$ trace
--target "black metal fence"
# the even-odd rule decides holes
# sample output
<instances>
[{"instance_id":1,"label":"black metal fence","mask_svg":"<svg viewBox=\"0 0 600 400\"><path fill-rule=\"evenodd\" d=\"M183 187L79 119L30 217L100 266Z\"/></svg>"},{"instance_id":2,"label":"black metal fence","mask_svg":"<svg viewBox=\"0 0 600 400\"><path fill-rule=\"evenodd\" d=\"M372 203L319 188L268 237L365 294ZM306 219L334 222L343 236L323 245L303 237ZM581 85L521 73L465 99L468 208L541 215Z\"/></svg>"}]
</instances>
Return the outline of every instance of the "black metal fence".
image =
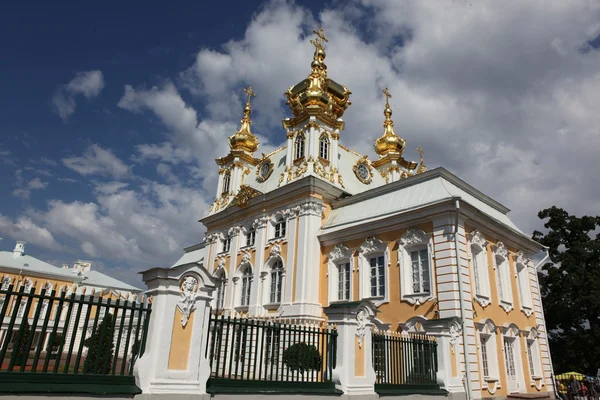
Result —
<instances>
[{"instance_id":1,"label":"black metal fence","mask_svg":"<svg viewBox=\"0 0 600 400\"><path fill-rule=\"evenodd\" d=\"M67 392L106 393L139 392L133 381L133 367L136 359L144 353L151 306L147 300L138 299L134 301L105 299L97 296L59 293L53 290L48 294L44 288L38 295L34 289L26 293L24 285L16 292L11 285L7 290L0 290L0 392L26 392L63 390Z\"/></svg>"},{"instance_id":2,"label":"black metal fence","mask_svg":"<svg viewBox=\"0 0 600 400\"><path fill-rule=\"evenodd\" d=\"M428 388L439 389L436 377L438 369L437 354L437 345L435 338L426 335L408 334L402 334L395 332L374 332L372 338L372 357L373 365L376 375L376 389L391 388L395 386L399 388L403 386L424 389Z\"/></svg>"},{"instance_id":3,"label":"black metal fence","mask_svg":"<svg viewBox=\"0 0 600 400\"><path fill-rule=\"evenodd\" d=\"M211 366L211 376L208 383L208 390L214 392L268 391L272 389L302 392L333 391L332 372L335 365L337 334L336 328L330 325L318 323L296 323L289 321L261 319L244 319L213 315L210 320L209 339L206 351Z\"/></svg>"}]
</instances>

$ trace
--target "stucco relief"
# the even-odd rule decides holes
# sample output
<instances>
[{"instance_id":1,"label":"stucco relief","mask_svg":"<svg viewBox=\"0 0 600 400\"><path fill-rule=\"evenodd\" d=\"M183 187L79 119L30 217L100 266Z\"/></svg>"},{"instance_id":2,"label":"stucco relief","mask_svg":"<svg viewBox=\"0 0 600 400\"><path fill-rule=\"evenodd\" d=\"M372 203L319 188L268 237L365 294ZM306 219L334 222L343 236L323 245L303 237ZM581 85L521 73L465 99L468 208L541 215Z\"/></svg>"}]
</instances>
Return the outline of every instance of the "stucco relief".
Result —
<instances>
[{"instance_id":1,"label":"stucco relief","mask_svg":"<svg viewBox=\"0 0 600 400\"><path fill-rule=\"evenodd\" d=\"M181 322L182 327L186 326L189 320L190 315L195 309L195 303L197 299L198 280L192 276L186 276L180 283L180 289L182 297L177 304L177 309L179 309L182 315Z\"/></svg>"},{"instance_id":2,"label":"stucco relief","mask_svg":"<svg viewBox=\"0 0 600 400\"><path fill-rule=\"evenodd\" d=\"M356 318L357 322L357 326L356 335L358 338L358 342L359 348L362 348L362 346L366 332L367 317L368 315L366 311L367 310L362 309L358 311Z\"/></svg>"}]
</instances>

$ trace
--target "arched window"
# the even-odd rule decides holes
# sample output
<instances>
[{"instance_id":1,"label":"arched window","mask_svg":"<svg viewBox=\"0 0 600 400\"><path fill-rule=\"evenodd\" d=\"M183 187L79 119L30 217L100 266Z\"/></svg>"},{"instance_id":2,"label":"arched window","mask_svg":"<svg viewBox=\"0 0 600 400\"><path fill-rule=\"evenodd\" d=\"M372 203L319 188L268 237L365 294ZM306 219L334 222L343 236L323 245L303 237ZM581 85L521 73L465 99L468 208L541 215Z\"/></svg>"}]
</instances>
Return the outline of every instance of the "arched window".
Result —
<instances>
[{"instance_id":1,"label":"arched window","mask_svg":"<svg viewBox=\"0 0 600 400\"><path fill-rule=\"evenodd\" d=\"M231 176L229 171L226 171L223 178L223 188L222 193L229 193L230 188L230 184Z\"/></svg>"},{"instance_id":2,"label":"arched window","mask_svg":"<svg viewBox=\"0 0 600 400\"><path fill-rule=\"evenodd\" d=\"M329 159L329 141L327 137L328 136L323 135L320 139L320 143L319 154L320 158L327 160Z\"/></svg>"},{"instance_id":3,"label":"arched window","mask_svg":"<svg viewBox=\"0 0 600 400\"><path fill-rule=\"evenodd\" d=\"M295 156L294 158L295 160L303 158L305 154L304 155L305 140L304 136L301 134L299 134L296 139L295 142Z\"/></svg>"},{"instance_id":4,"label":"arched window","mask_svg":"<svg viewBox=\"0 0 600 400\"><path fill-rule=\"evenodd\" d=\"M216 299L216 309L219 310L223 309L224 305L224 299L226 287L226 280L225 271L221 270L217 272L216 279L217 294Z\"/></svg>"},{"instance_id":5,"label":"arched window","mask_svg":"<svg viewBox=\"0 0 600 400\"><path fill-rule=\"evenodd\" d=\"M270 277L270 304L276 304L281 302L284 270L283 269L283 264L281 260L276 260L273 264L271 268Z\"/></svg>"},{"instance_id":6,"label":"arched window","mask_svg":"<svg viewBox=\"0 0 600 400\"><path fill-rule=\"evenodd\" d=\"M241 299L240 304L242 306L248 306L250 301L251 286L252 280L252 269L248 264L244 270L242 277Z\"/></svg>"},{"instance_id":7,"label":"arched window","mask_svg":"<svg viewBox=\"0 0 600 400\"><path fill-rule=\"evenodd\" d=\"M278 216L275 222L274 229L274 237L276 238L280 238L285 236L286 234L286 222L284 217L282 216Z\"/></svg>"}]
</instances>

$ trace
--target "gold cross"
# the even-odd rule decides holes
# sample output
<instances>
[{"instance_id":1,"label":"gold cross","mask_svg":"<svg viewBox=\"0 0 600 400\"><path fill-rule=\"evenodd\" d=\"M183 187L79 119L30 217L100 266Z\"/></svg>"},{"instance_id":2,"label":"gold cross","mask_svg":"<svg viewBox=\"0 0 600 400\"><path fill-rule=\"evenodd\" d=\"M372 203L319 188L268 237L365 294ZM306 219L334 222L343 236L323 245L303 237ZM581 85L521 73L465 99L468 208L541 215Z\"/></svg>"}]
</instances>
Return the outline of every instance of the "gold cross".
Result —
<instances>
[{"instance_id":1,"label":"gold cross","mask_svg":"<svg viewBox=\"0 0 600 400\"><path fill-rule=\"evenodd\" d=\"M313 33L317 35L319 39L324 41L328 43L330 41L324 36L323 32L323 28L319 28L319 30L313 30Z\"/></svg>"},{"instance_id":2,"label":"gold cross","mask_svg":"<svg viewBox=\"0 0 600 400\"><path fill-rule=\"evenodd\" d=\"M248 86L248 87L243 89L243 90L247 95L247 102L249 105L251 97L252 96L256 96L256 93L252 91L252 86Z\"/></svg>"},{"instance_id":3,"label":"gold cross","mask_svg":"<svg viewBox=\"0 0 600 400\"><path fill-rule=\"evenodd\" d=\"M386 105L389 105L389 98L392 98L392 96L389 92L387 86L382 92L386 98Z\"/></svg>"}]
</instances>

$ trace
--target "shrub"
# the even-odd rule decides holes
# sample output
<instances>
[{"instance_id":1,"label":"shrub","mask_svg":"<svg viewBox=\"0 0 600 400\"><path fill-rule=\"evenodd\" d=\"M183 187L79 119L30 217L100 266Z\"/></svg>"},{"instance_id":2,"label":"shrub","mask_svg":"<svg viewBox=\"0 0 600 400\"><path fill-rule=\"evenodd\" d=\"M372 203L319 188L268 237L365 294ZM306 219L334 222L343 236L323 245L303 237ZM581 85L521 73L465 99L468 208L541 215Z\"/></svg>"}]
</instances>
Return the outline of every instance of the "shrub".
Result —
<instances>
[{"instance_id":1,"label":"shrub","mask_svg":"<svg viewBox=\"0 0 600 400\"><path fill-rule=\"evenodd\" d=\"M84 366L84 373L93 374L106 374L110 373L113 361L114 343L114 316L108 312L91 337L85 339L84 346L88 347L88 351Z\"/></svg>"},{"instance_id":2,"label":"shrub","mask_svg":"<svg viewBox=\"0 0 600 400\"><path fill-rule=\"evenodd\" d=\"M300 374L310 370L320 370L322 364L321 355L315 346L301 342L293 345L284 351L283 356L283 361L290 370L300 372Z\"/></svg>"},{"instance_id":3,"label":"shrub","mask_svg":"<svg viewBox=\"0 0 600 400\"><path fill-rule=\"evenodd\" d=\"M24 365L27 361L30 349L29 345L29 341L31 337L32 333L28 322L26 318L24 318L19 331L15 332L15 339L19 339L18 343L14 343L15 359L15 365L19 366Z\"/></svg>"}]
</instances>

